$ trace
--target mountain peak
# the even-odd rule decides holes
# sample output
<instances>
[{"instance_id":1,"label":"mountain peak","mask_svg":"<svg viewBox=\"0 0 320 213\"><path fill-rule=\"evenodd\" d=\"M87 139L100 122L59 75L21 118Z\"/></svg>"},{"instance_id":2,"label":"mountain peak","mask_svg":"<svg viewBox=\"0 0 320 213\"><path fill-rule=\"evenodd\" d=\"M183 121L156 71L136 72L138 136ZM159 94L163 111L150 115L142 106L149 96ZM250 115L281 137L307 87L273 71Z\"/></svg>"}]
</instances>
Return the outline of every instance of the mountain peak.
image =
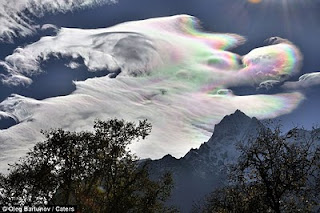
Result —
<instances>
[{"instance_id":1,"label":"mountain peak","mask_svg":"<svg viewBox=\"0 0 320 213\"><path fill-rule=\"evenodd\" d=\"M242 126L242 125L251 121L251 118L241 111L237 109L233 114L227 115L216 125L215 126L215 131L218 126L219 129L219 126L227 127L226 125L233 127L236 125L237 126Z\"/></svg>"},{"instance_id":2,"label":"mountain peak","mask_svg":"<svg viewBox=\"0 0 320 213\"><path fill-rule=\"evenodd\" d=\"M255 131L258 127L258 122L259 122L255 117L251 118L241 111L240 110L236 110L233 114L227 115L217 124L215 126L213 135L208 142L215 140L221 140L224 138L235 138L242 137L243 135L248 133L248 131Z\"/></svg>"},{"instance_id":3,"label":"mountain peak","mask_svg":"<svg viewBox=\"0 0 320 213\"><path fill-rule=\"evenodd\" d=\"M214 132L211 138L197 149L192 149L183 157L179 159L175 159L171 155L167 155L159 160L152 161L152 169L154 177L158 177L166 171L171 171L175 182L172 198L176 204L185 207L184 211L189 212L193 201L203 197L213 188L216 188L221 186L226 178L225 165L226 165L235 161L239 155L239 152L236 147L237 142L244 141L248 138L255 135L260 125L259 121L255 118L251 118L239 110L236 110L234 113L226 116L215 127Z\"/></svg>"},{"instance_id":4,"label":"mountain peak","mask_svg":"<svg viewBox=\"0 0 320 213\"><path fill-rule=\"evenodd\" d=\"M233 114L230 115L239 115L243 116L243 115L247 117L248 117L246 114L241 111L242 110L237 109Z\"/></svg>"}]
</instances>

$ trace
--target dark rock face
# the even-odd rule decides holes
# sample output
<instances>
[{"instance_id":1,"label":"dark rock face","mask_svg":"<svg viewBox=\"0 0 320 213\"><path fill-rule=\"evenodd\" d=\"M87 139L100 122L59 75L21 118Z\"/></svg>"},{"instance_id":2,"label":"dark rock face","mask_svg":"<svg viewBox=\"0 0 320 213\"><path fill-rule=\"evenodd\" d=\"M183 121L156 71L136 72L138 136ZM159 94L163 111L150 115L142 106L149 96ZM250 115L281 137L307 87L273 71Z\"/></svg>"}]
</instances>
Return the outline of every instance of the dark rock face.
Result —
<instances>
[{"instance_id":1,"label":"dark rock face","mask_svg":"<svg viewBox=\"0 0 320 213\"><path fill-rule=\"evenodd\" d=\"M169 155L164 156L162 159L150 161L150 172L153 178L156 178L167 171L172 172L175 184L172 196L168 203L169 204L176 206L183 212L189 212L192 208L193 203L203 199L205 195L211 192L216 188L224 185L227 178L226 175L226 165L232 162L240 155L236 149L236 144L240 141L245 140L256 135L259 129L263 125L255 118L250 118L242 112L238 110L235 113L224 117L219 124L215 125L213 136L207 142L202 144L198 149L191 149L184 157L177 159Z\"/></svg>"}]
</instances>

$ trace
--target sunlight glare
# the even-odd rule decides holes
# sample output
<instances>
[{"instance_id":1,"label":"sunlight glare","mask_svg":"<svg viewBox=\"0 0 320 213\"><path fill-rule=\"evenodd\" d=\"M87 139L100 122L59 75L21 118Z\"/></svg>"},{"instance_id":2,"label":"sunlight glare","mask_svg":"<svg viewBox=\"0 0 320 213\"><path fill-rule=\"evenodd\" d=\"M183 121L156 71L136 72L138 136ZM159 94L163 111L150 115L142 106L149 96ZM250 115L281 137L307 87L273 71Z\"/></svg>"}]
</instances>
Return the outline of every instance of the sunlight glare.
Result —
<instances>
[{"instance_id":1,"label":"sunlight glare","mask_svg":"<svg viewBox=\"0 0 320 213\"><path fill-rule=\"evenodd\" d=\"M256 4L261 2L261 0L248 0L248 2Z\"/></svg>"}]
</instances>

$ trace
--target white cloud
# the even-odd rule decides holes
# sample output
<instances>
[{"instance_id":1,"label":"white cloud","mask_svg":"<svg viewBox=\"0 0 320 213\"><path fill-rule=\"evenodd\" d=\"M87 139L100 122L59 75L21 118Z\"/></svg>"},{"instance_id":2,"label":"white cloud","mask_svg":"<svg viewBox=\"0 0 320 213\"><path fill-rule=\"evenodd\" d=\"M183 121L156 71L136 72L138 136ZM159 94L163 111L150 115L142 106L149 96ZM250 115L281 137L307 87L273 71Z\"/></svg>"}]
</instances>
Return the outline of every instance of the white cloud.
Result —
<instances>
[{"instance_id":1,"label":"white cloud","mask_svg":"<svg viewBox=\"0 0 320 213\"><path fill-rule=\"evenodd\" d=\"M12 55L8 56L2 64L9 74L2 77L6 84L30 84L33 75L41 73L40 66L42 62L53 56L77 58L81 57L89 70L94 71L102 69L116 70L121 69L121 73L115 79L107 77L96 78L76 83L76 91L67 96L51 98L40 101L15 95L0 103L0 109L9 115L18 119L20 123L6 130L0 131L0 140L5 151L1 158L3 163L11 162L33 144L43 139L39 133L40 129L60 127L72 130L90 129L95 118L106 119L116 117L134 121L147 118L153 125L152 135L146 140L133 145L132 149L141 157L159 158L168 153L181 158L191 147L197 147L209 138L215 124L225 115L239 109L251 116L262 118L271 118L288 113L297 107L304 97L301 93L297 92L267 95L236 96L227 88L239 85L257 85L268 80L285 81L289 76L298 72L302 58L298 49L292 43L282 42L253 50L243 57L226 50L243 43L244 39L239 35L206 33L200 31L197 26L198 20L188 15L176 16L124 23L110 28L91 30L62 28L55 37L44 37L39 41L25 47L17 49ZM295 56L294 61L290 56Z\"/></svg>"},{"instance_id":2,"label":"white cloud","mask_svg":"<svg viewBox=\"0 0 320 213\"><path fill-rule=\"evenodd\" d=\"M72 69L76 69L80 67L81 65L82 64L72 61L70 63L66 64L66 66Z\"/></svg>"},{"instance_id":3,"label":"white cloud","mask_svg":"<svg viewBox=\"0 0 320 213\"><path fill-rule=\"evenodd\" d=\"M42 17L46 13L66 12L72 10L92 6L100 4L111 3L117 2L115 0L2 0L0 3L0 42L8 41L12 41L12 38L19 36L24 36L29 35L35 32L37 27L30 18L30 14L37 17Z\"/></svg>"},{"instance_id":4,"label":"white cloud","mask_svg":"<svg viewBox=\"0 0 320 213\"><path fill-rule=\"evenodd\" d=\"M0 120L3 119L10 118L16 121L18 121L17 117L16 119L12 114L6 112L0 111Z\"/></svg>"},{"instance_id":5,"label":"white cloud","mask_svg":"<svg viewBox=\"0 0 320 213\"><path fill-rule=\"evenodd\" d=\"M43 25L42 25L40 29L43 31L52 30L50 31L57 32L59 28L56 26L52 24L45 24Z\"/></svg>"},{"instance_id":6,"label":"white cloud","mask_svg":"<svg viewBox=\"0 0 320 213\"><path fill-rule=\"evenodd\" d=\"M56 128L60 127L70 130L90 130L94 120L98 118L104 120L115 117L135 121L139 119L148 119L153 125L152 134L145 140L133 145L132 149L141 157L159 158L168 153L180 158L191 148L197 147L203 142L208 140L215 124L219 122L224 115L233 113L236 109L240 109L249 115L261 118L271 118L283 114L288 113L297 106L302 97L301 93L290 93L274 95L236 96L231 94L223 95L224 94L210 95L183 91L184 87L183 82L154 82L147 78L133 79L129 77L119 77L115 80L106 77L87 80L83 82L76 82L77 90L72 94L67 96L52 98L40 101L20 96L13 96L0 104L6 113L19 119L19 124L0 132L0 139L5 150L2 155L1 167L5 168L6 163L11 163L24 153L36 142L43 140L39 132L43 129Z\"/></svg>"}]
</instances>

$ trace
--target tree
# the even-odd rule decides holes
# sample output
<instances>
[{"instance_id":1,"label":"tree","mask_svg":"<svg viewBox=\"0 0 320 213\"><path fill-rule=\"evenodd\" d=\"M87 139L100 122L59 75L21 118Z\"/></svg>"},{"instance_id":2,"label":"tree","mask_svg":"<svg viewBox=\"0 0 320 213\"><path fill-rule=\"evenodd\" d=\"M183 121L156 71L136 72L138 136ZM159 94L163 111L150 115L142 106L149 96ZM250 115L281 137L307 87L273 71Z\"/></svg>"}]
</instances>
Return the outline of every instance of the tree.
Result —
<instances>
[{"instance_id":1,"label":"tree","mask_svg":"<svg viewBox=\"0 0 320 213\"><path fill-rule=\"evenodd\" d=\"M240 143L238 147L240 152L240 156L235 164L230 167L229 181L229 185L215 191L209 196L203 208L203 212L308 212L312 212L319 208L320 192L319 188L320 160L320 154L319 137L320 129L314 129L310 132L295 128L283 135L280 126L277 126L273 129L269 128L262 128L259 132L258 136L250 139L249 141Z\"/></svg>"},{"instance_id":2,"label":"tree","mask_svg":"<svg viewBox=\"0 0 320 213\"><path fill-rule=\"evenodd\" d=\"M128 150L128 146L134 141L148 136L151 130L151 124L141 120L138 125L122 120L113 119L105 122L97 120L94 125L94 132L71 132L60 129L42 132L46 137L46 141L39 143L23 158L17 163L11 165L9 175L0 175L0 181L2 188L0 192L0 203L5 204L35 205L54 204L74 204L83 212L149 212L170 211L164 206L164 202L170 195L172 184L171 175L167 173L163 177L156 181L149 179L147 164L139 162L137 157Z\"/></svg>"}]
</instances>

